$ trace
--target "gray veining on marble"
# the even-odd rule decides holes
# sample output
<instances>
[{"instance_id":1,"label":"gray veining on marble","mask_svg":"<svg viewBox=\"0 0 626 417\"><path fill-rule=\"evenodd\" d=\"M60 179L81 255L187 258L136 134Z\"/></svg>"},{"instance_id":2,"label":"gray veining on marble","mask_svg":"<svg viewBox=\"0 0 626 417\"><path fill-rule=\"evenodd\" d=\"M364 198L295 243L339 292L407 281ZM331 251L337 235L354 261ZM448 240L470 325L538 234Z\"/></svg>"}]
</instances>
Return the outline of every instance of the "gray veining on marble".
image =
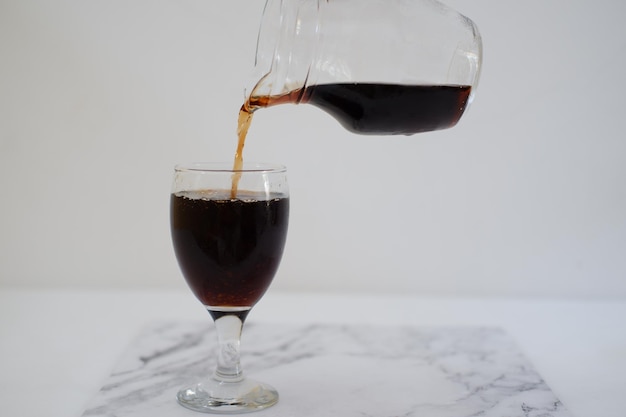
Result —
<instances>
[{"instance_id":1,"label":"gray veining on marble","mask_svg":"<svg viewBox=\"0 0 626 417\"><path fill-rule=\"evenodd\" d=\"M278 405L252 415L280 417L308 417L331 416L354 417L564 417L571 416L506 333L496 328L452 327L448 328L312 325L306 326L254 324L245 325L242 342L242 364L247 375L271 384L280 392ZM130 417L180 417L202 415L178 406L174 396L180 387L210 375L215 361L216 338L212 322L156 323L146 328L131 345L83 416Z\"/></svg>"}]
</instances>

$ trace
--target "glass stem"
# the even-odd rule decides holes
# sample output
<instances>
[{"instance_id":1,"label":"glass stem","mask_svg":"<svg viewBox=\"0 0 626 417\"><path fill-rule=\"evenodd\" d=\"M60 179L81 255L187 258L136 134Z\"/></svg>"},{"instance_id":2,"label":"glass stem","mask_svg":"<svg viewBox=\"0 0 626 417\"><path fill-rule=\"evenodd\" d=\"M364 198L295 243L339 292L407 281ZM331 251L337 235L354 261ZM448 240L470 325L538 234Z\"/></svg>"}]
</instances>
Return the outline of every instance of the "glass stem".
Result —
<instances>
[{"instance_id":1,"label":"glass stem","mask_svg":"<svg viewBox=\"0 0 626 417\"><path fill-rule=\"evenodd\" d=\"M224 314L214 318L219 346L219 352L217 362L217 366L214 375L214 379L223 382L238 382L244 379L240 359L240 342L243 323L243 319L236 314Z\"/></svg>"}]
</instances>

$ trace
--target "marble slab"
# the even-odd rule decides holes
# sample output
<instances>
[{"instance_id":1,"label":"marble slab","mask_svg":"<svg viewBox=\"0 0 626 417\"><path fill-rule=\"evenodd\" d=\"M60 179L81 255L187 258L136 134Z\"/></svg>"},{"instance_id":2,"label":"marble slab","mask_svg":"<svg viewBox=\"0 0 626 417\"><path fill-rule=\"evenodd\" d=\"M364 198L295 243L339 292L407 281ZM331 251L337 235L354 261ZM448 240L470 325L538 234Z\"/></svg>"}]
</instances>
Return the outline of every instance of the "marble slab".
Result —
<instances>
[{"instance_id":1,"label":"marble slab","mask_svg":"<svg viewBox=\"0 0 626 417\"><path fill-rule=\"evenodd\" d=\"M259 416L286 417L332 416L351 417L564 417L571 416L507 333L498 328L448 327L429 328L415 327L347 325L273 325L250 322L245 325L242 342L242 365L247 375L272 385L280 392L279 404L254 414ZM179 388L209 375L214 365L216 337L212 322L158 322L147 326L129 347L100 391L82 416L131 417L189 417L201 415L178 405L174 397Z\"/></svg>"}]
</instances>

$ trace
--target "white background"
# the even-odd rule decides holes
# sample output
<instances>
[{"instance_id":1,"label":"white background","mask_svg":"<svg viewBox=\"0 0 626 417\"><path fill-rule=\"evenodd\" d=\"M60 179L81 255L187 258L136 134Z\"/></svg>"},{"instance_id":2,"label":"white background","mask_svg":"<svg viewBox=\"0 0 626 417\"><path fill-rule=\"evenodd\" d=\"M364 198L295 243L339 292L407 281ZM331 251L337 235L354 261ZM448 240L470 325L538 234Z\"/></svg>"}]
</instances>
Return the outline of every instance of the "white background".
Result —
<instances>
[{"instance_id":1,"label":"white background","mask_svg":"<svg viewBox=\"0 0 626 417\"><path fill-rule=\"evenodd\" d=\"M455 129L409 137L360 137L344 131L332 118L310 106L282 106L257 112L247 143L245 159L285 163L290 171L292 207L288 247L274 287L287 290L458 295L576 297L626 297L626 144L623 121L626 116L626 31L624 23L625 1L539 0L519 1L456 0L447 2L477 22L483 36L485 55L481 81L473 106ZM173 164L193 160L230 160L234 151L237 113L253 62L256 33L263 5L263 0L0 0L0 284L4 286L185 288L172 252L168 224L168 199Z\"/></svg>"}]
</instances>

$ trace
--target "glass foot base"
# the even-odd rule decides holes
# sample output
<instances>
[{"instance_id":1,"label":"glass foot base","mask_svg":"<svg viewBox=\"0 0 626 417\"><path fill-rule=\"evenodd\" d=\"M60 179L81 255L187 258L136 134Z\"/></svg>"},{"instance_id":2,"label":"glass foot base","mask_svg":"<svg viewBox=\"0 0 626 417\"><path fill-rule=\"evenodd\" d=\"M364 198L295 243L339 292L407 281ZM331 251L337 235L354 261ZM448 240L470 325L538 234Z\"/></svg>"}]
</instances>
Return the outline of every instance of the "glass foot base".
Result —
<instances>
[{"instance_id":1,"label":"glass foot base","mask_svg":"<svg viewBox=\"0 0 626 417\"><path fill-rule=\"evenodd\" d=\"M214 380L197 384L179 391L177 397L179 404L189 409L200 412L222 414L232 414L252 412L267 408L277 403L278 399L278 393L274 388L266 384L250 379L245 379L238 382L222 382Z\"/></svg>"}]
</instances>

